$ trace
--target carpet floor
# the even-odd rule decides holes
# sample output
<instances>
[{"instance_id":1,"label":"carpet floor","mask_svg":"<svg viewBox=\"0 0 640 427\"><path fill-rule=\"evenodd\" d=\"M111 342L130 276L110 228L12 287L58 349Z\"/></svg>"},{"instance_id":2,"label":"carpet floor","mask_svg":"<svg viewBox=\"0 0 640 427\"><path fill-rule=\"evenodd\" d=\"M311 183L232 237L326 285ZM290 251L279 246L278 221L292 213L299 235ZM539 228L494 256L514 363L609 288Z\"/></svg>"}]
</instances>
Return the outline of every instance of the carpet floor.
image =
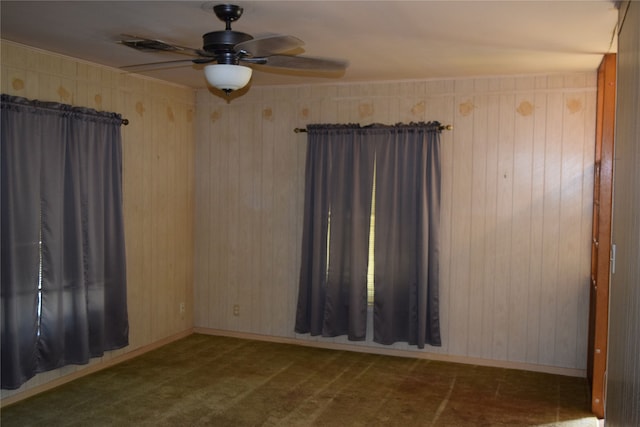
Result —
<instances>
[{"instance_id":1,"label":"carpet floor","mask_svg":"<svg viewBox=\"0 0 640 427\"><path fill-rule=\"evenodd\" d=\"M194 334L133 359L74 381L2 409L0 419L2 426L345 426L530 426L595 427L598 420L589 413L588 390L585 379L524 371L315 348L225 337Z\"/></svg>"}]
</instances>

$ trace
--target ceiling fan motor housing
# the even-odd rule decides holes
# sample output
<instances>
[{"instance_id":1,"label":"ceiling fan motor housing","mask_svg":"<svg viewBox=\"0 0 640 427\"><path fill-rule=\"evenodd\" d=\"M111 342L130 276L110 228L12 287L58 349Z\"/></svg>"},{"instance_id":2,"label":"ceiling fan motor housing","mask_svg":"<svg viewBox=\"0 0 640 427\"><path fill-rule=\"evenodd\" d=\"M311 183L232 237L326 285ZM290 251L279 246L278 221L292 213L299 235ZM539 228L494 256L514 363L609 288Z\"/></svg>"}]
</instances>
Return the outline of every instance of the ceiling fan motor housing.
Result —
<instances>
[{"instance_id":1,"label":"ceiling fan motor housing","mask_svg":"<svg viewBox=\"0 0 640 427\"><path fill-rule=\"evenodd\" d=\"M245 33L229 30L217 31L207 33L203 35L203 49L207 52L213 53L216 57L219 63L228 64L238 64L239 60L239 54L234 50L234 46L240 43L254 39L251 35Z\"/></svg>"}]
</instances>

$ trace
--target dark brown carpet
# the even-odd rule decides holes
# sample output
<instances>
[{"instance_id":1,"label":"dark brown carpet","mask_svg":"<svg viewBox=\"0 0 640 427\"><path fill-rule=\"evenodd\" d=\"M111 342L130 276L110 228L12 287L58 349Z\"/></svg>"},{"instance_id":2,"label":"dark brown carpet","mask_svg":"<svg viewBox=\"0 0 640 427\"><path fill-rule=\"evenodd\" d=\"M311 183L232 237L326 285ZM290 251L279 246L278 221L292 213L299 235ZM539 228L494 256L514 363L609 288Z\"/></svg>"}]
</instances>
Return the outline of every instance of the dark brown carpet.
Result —
<instances>
[{"instance_id":1,"label":"dark brown carpet","mask_svg":"<svg viewBox=\"0 0 640 427\"><path fill-rule=\"evenodd\" d=\"M597 420L588 412L588 393L585 379L513 370L333 350L195 334L144 355L2 409L1 427L18 426L538 426L597 426Z\"/></svg>"}]
</instances>

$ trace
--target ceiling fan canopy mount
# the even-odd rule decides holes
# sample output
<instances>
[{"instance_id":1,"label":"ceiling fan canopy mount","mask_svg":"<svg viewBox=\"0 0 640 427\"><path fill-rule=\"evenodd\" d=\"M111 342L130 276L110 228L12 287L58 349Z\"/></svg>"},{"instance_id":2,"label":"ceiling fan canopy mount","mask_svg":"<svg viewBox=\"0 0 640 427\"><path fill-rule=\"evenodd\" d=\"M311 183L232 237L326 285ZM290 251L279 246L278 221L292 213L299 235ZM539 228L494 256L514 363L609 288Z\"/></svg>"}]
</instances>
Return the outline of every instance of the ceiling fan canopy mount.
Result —
<instances>
[{"instance_id":1,"label":"ceiling fan canopy mount","mask_svg":"<svg viewBox=\"0 0 640 427\"><path fill-rule=\"evenodd\" d=\"M244 9L238 5L228 4L221 4L213 7L214 12L218 18L222 21L226 23L226 29L230 30L230 23L240 19L243 13Z\"/></svg>"}]
</instances>

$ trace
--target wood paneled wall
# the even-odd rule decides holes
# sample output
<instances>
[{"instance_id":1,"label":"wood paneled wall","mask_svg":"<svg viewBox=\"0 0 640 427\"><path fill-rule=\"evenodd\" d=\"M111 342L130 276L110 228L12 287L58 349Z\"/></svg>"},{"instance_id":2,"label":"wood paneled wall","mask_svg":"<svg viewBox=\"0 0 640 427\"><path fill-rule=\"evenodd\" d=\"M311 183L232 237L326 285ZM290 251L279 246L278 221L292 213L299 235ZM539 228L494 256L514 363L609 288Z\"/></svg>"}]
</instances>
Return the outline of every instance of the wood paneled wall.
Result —
<instances>
[{"instance_id":1,"label":"wood paneled wall","mask_svg":"<svg viewBox=\"0 0 640 427\"><path fill-rule=\"evenodd\" d=\"M608 359L606 397L606 426L640 426L640 192L640 2L626 1L620 7L621 27L618 40L616 136L615 140L612 242L616 247L616 254L612 269L610 292L609 354Z\"/></svg>"},{"instance_id":2,"label":"wood paneled wall","mask_svg":"<svg viewBox=\"0 0 640 427\"><path fill-rule=\"evenodd\" d=\"M325 343L347 343L343 338L327 339L296 336L293 331L300 253L306 136L292 131L309 123L389 123L432 120L454 125L454 130L443 132L442 296L441 300L443 347L425 349L432 354L584 371L586 360L589 260L596 88L596 72L583 74L435 80L362 84L254 88L230 101L202 89L194 98L192 90L126 74L114 70L2 41L2 93L120 112L132 123L123 129L125 202L131 346L91 362L97 365L196 327ZM37 376L19 391L37 387L84 368L73 366ZM396 344L392 349L418 351L403 344ZM179 302L186 302L186 314L179 314ZM372 348L381 347L368 341L356 345ZM2 400L15 393L2 391Z\"/></svg>"},{"instance_id":3,"label":"wood paneled wall","mask_svg":"<svg viewBox=\"0 0 640 427\"><path fill-rule=\"evenodd\" d=\"M194 207L195 99L193 90L139 77L96 65L2 41L2 93L46 101L52 101L120 113L131 122L122 129L124 163L123 167L124 209L126 236L130 346L110 353L101 358L92 360L90 365L97 365L192 329L193 275L193 223ZM75 373L85 367L69 366L58 370L38 375L16 392L2 391L3 399ZM179 312L179 302L186 302L185 314Z\"/></svg>"},{"instance_id":4,"label":"wood paneled wall","mask_svg":"<svg viewBox=\"0 0 640 427\"><path fill-rule=\"evenodd\" d=\"M228 101L204 89L197 94L196 203L195 327L324 343L348 343L344 338L326 339L294 334L303 200L306 136L292 131L309 123L387 123L436 120L454 126L453 131L443 131L442 191L441 306L443 346L425 350L440 355L477 360L520 363L544 369L554 367L584 375L586 361L592 191L595 136L596 72L591 73L354 84L252 88L244 95ZM379 349L370 339L355 345ZM392 349L419 351L402 344L395 344Z\"/></svg>"}]
</instances>

